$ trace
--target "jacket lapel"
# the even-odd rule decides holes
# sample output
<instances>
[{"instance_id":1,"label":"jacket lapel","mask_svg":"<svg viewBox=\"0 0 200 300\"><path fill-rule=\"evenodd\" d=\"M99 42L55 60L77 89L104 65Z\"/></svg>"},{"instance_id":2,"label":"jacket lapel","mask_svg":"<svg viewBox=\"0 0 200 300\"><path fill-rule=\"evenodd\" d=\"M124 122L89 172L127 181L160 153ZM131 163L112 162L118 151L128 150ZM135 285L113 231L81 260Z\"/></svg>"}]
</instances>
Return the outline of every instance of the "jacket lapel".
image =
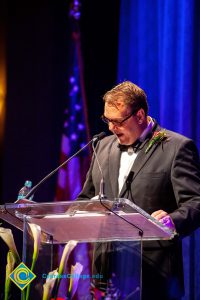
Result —
<instances>
[{"instance_id":1,"label":"jacket lapel","mask_svg":"<svg viewBox=\"0 0 200 300\"><path fill-rule=\"evenodd\" d=\"M147 153L145 153L152 135L148 138L141 144L140 149L141 149L138 154L134 162L130 171L134 173L133 177L133 181L137 175L147 162L150 158L156 149L160 144L161 143L156 143L151 147ZM125 182L119 195L119 197L125 193L127 187L126 186L126 182ZM155 125L153 131L154 132L156 128L156 131L160 131L161 129L156 123L156 127Z\"/></svg>"},{"instance_id":2,"label":"jacket lapel","mask_svg":"<svg viewBox=\"0 0 200 300\"><path fill-rule=\"evenodd\" d=\"M137 176L138 172L143 168L146 163L150 158L153 153L156 149L158 145L157 143L154 144L150 150L146 153L145 152L148 146L149 139L145 141L142 149L138 154L134 163L131 169L132 173L133 171L134 173L133 179Z\"/></svg>"}]
</instances>

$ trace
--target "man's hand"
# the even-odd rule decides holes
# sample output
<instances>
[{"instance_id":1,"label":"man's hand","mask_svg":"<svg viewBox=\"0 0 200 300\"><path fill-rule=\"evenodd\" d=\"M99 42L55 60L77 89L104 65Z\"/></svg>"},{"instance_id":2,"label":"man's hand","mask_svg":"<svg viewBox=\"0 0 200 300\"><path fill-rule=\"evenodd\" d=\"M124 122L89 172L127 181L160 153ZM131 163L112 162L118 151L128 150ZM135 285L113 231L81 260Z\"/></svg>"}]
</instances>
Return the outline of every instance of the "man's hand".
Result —
<instances>
[{"instance_id":1,"label":"man's hand","mask_svg":"<svg viewBox=\"0 0 200 300\"><path fill-rule=\"evenodd\" d=\"M154 212L150 215L153 217L164 225L171 229L173 231L177 230L176 229L174 223L172 219L168 213L162 210L159 210Z\"/></svg>"}]
</instances>

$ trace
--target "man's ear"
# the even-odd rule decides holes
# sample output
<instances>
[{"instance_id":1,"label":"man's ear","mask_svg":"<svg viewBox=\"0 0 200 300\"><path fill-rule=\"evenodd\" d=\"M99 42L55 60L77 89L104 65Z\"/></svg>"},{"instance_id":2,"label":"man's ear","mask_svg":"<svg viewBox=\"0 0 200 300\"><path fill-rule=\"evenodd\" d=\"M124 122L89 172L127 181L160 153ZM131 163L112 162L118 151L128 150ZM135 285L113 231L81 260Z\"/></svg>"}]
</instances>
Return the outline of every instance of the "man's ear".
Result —
<instances>
[{"instance_id":1,"label":"man's ear","mask_svg":"<svg viewBox=\"0 0 200 300\"><path fill-rule=\"evenodd\" d=\"M142 108L138 110L136 114L137 119L139 124L142 124L143 123L145 118L146 118L145 113L143 108Z\"/></svg>"}]
</instances>

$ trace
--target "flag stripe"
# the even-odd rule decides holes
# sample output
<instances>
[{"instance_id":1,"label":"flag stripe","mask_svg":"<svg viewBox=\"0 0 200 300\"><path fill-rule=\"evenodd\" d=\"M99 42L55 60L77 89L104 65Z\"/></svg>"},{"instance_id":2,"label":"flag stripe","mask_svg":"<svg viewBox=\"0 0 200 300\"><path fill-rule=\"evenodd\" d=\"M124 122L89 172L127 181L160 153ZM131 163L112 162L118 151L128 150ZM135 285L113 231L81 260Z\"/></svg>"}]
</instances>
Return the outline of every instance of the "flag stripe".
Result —
<instances>
[{"instance_id":1,"label":"flag stripe","mask_svg":"<svg viewBox=\"0 0 200 300\"><path fill-rule=\"evenodd\" d=\"M72 31L71 34L69 57L69 69L68 88L68 96L66 100L66 105L64 113L65 118L64 123L61 144L60 163L62 163L84 146L90 139L88 120L87 105L84 81L83 68L83 64L80 39L79 20L78 6L70 10L71 19L70 19ZM91 149L88 147L78 155L72 159L64 166L59 170L57 182L55 201L68 201L76 199L76 198L82 187L85 180L87 170L88 170L91 153L90 154ZM69 264L78 262L82 264L84 274L90 274L90 260L88 254L88 245L83 243L78 245L73 252L73 254L69 260ZM84 296L89 294L90 279L86 280L79 280L77 290L74 299L83 299ZM67 283L61 285L60 295L67 295L67 290L68 286ZM72 2L80 4L77 0ZM71 269L70 264L67 268Z\"/></svg>"}]
</instances>

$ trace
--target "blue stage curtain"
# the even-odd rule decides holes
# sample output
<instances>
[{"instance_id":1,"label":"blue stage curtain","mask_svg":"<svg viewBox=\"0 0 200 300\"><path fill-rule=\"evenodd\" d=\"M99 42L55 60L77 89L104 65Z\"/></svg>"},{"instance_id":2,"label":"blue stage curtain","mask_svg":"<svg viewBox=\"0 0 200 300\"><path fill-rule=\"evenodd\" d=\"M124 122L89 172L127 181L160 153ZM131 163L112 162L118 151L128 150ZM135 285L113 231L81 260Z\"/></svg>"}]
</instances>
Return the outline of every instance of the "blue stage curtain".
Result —
<instances>
[{"instance_id":1,"label":"blue stage curtain","mask_svg":"<svg viewBox=\"0 0 200 300\"><path fill-rule=\"evenodd\" d=\"M150 115L156 118L162 126L180 133L192 138L200 150L200 37L200 2L193 0L122 0L120 11L119 46L118 69L118 82L125 80L130 80L142 87L147 93L150 106ZM198 230L191 236L183 239L184 253L185 283L186 294L184 300L195 300L200 299L200 230Z\"/></svg>"}]
</instances>

